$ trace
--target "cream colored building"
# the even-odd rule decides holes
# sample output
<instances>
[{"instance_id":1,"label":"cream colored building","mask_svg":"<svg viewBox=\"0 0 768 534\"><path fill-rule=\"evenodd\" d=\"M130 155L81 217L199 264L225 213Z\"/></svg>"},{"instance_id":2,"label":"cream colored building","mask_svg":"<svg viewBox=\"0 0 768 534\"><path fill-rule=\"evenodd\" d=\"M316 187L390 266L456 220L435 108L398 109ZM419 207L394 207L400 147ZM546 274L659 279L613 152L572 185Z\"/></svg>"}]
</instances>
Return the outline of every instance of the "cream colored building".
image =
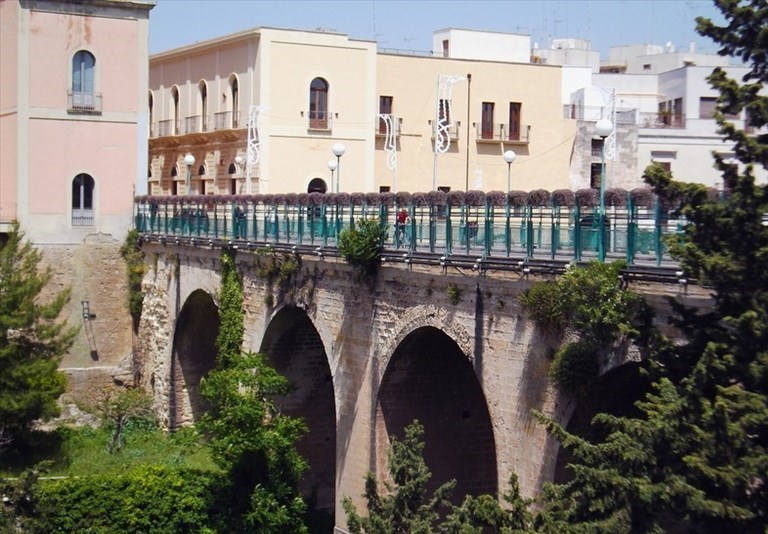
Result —
<instances>
[{"instance_id":1,"label":"cream colored building","mask_svg":"<svg viewBox=\"0 0 768 534\"><path fill-rule=\"evenodd\" d=\"M563 117L560 101L562 68L532 64L376 53L376 44L333 33L260 28L157 54L150 58L150 96L151 122L149 191L154 194L231 194L321 191L427 191L434 188L506 190L508 168L501 154L512 149L518 155L511 169L513 189L558 188L568 186L568 165L576 123ZM443 124L450 137L441 138L435 153L435 122ZM338 158L331 149L340 142L345 152Z\"/></svg>"}]
</instances>

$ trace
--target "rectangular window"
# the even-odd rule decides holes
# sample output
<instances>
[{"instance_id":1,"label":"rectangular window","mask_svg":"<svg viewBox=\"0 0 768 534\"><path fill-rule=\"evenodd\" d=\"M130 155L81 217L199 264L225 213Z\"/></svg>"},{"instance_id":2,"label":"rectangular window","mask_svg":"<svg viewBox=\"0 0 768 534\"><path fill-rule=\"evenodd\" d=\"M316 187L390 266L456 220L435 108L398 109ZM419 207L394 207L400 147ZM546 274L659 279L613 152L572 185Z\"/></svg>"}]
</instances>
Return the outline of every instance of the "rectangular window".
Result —
<instances>
[{"instance_id":1,"label":"rectangular window","mask_svg":"<svg viewBox=\"0 0 768 534\"><path fill-rule=\"evenodd\" d=\"M509 102L509 115L508 136L509 140L517 141L520 140L521 122L521 103L517 102Z\"/></svg>"},{"instance_id":2,"label":"rectangular window","mask_svg":"<svg viewBox=\"0 0 768 534\"><path fill-rule=\"evenodd\" d=\"M591 155L598 158L602 157L602 150L604 141L601 139L591 139Z\"/></svg>"},{"instance_id":3,"label":"rectangular window","mask_svg":"<svg viewBox=\"0 0 768 534\"><path fill-rule=\"evenodd\" d=\"M678 98L674 100L672 109L674 118L673 121L673 125L676 127L684 127L683 112L683 98Z\"/></svg>"},{"instance_id":4,"label":"rectangular window","mask_svg":"<svg viewBox=\"0 0 768 534\"><path fill-rule=\"evenodd\" d=\"M390 192L391 189L390 186L380 186L379 189L379 193L383 193Z\"/></svg>"},{"instance_id":5,"label":"rectangular window","mask_svg":"<svg viewBox=\"0 0 768 534\"><path fill-rule=\"evenodd\" d=\"M599 189L600 187L602 167L601 163L592 163L590 169L590 187L594 189Z\"/></svg>"},{"instance_id":6,"label":"rectangular window","mask_svg":"<svg viewBox=\"0 0 768 534\"><path fill-rule=\"evenodd\" d=\"M238 180L236 179L231 179L230 182L230 194L234 195L238 194Z\"/></svg>"},{"instance_id":7,"label":"rectangular window","mask_svg":"<svg viewBox=\"0 0 768 534\"><path fill-rule=\"evenodd\" d=\"M392 115L393 103L393 96L379 96L379 114L386 115ZM379 118L379 128L378 130L380 134L386 134L386 125L384 119Z\"/></svg>"},{"instance_id":8,"label":"rectangular window","mask_svg":"<svg viewBox=\"0 0 768 534\"><path fill-rule=\"evenodd\" d=\"M442 124L449 125L451 124L450 109L450 102L444 99L440 99L438 103L439 110L438 111L438 122Z\"/></svg>"},{"instance_id":9,"label":"rectangular window","mask_svg":"<svg viewBox=\"0 0 768 534\"><path fill-rule=\"evenodd\" d=\"M481 129L481 139L493 139L493 134L494 102L482 102Z\"/></svg>"},{"instance_id":10,"label":"rectangular window","mask_svg":"<svg viewBox=\"0 0 768 534\"><path fill-rule=\"evenodd\" d=\"M449 57L449 40L447 39L442 41L442 49L443 57L445 58Z\"/></svg>"},{"instance_id":11,"label":"rectangular window","mask_svg":"<svg viewBox=\"0 0 768 534\"><path fill-rule=\"evenodd\" d=\"M713 119L716 107L716 97L700 97L699 114L699 119Z\"/></svg>"}]
</instances>

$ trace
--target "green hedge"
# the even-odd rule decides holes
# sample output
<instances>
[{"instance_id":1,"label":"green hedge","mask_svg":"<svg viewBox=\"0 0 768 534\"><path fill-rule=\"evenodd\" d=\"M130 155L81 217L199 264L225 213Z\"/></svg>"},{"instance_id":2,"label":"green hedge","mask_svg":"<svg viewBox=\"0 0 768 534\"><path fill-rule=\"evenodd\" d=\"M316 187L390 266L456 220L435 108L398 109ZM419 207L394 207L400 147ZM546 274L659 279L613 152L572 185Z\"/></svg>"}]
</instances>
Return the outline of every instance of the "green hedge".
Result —
<instances>
[{"instance_id":1,"label":"green hedge","mask_svg":"<svg viewBox=\"0 0 768 534\"><path fill-rule=\"evenodd\" d=\"M143 466L122 475L100 475L54 481L41 481L38 490L38 510L44 530L51 533L82 533L145 532L174 534L178 532L212 532L210 514L213 507L213 499L221 482L217 474L204 471L154 466Z\"/></svg>"}]
</instances>

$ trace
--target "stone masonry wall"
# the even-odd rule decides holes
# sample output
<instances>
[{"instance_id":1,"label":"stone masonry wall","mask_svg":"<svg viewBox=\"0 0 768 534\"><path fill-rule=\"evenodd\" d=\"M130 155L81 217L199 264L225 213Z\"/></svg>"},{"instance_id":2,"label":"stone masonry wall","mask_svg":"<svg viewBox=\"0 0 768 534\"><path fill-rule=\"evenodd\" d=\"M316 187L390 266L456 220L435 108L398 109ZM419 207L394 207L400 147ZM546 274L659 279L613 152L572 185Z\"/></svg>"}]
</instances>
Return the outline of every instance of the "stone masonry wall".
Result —
<instances>
[{"instance_id":1,"label":"stone masonry wall","mask_svg":"<svg viewBox=\"0 0 768 534\"><path fill-rule=\"evenodd\" d=\"M409 333L427 325L436 328L455 341L477 377L488 407L495 440L499 491L504 491L511 471L518 474L523 495L533 496L554 474L558 445L530 413L535 408L565 423L573 411L575 403L559 394L549 383L547 374L556 342L541 333L520 307L517 295L541 277L495 272L484 276L473 271L401 264L383 266L375 279L361 282L343 261L302 256L300 270L291 282L282 286L270 284L259 274L257 254L241 253L236 257L244 288L245 310L245 350L258 351L273 317L286 305L303 308L321 340L332 376L336 416L336 524L345 524L339 500L348 495L361 507L365 472L377 470L377 454L382 454L376 416L378 392L394 353ZM205 248L163 247L157 244L144 245L150 269L144 280L145 302L139 333L142 384L153 393L156 406L164 421L168 421L169 381L174 330L179 311L193 290L204 290L218 303L218 251ZM682 288L649 284L639 288L664 308L663 294L678 294ZM461 295L458 305L451 304L447 289L450 282L456 285ZM706 299L706 293L690 288L689 300ZM622 363L621 357L603 366L607 369Z\"/></svg>"}]
</instances>

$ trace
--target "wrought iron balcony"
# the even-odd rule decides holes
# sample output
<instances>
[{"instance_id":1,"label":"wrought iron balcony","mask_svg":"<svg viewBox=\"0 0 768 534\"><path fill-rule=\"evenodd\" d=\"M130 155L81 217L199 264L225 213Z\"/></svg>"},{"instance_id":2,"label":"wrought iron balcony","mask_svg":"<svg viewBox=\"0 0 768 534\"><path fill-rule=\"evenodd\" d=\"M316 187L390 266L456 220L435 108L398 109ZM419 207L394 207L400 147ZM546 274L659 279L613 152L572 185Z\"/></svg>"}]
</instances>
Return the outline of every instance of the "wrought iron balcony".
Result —
<instances>
[{"instance_id":1,"label":"wrought iron balcony","mask_svg":"<svg viewBox=\"0 0 768 534\"><path fill-rule=\"evenodd\" d=\"M328 111L323 111L312 110L304 112L304 113L308 119L308 130L332 130L332 125L333 113Z\"/></svg>"},{"instance_id":2,"label":"wrought iron balcony","mask_svg":"<svg viewBox=\"0 0 768 534\"><path fill-rule=\"evenodd\" d=\"M234 113L230 111L220 112L214 114L214 130L236 129L240 128L239 113Z\"/></svg>"},{"instance_id":3,"label":"wrought iron balcony","mask_svg":"<svg viewBox=\"0 0 768 534\"><path fill-rule=\"evenodd\" d=\"M376 124L375 135L378 137L384 137L387 133L387 129L386 120L380 114L376 116ZM396 137L400 135L400 129L402 121L402 118L399 118L393 114L386 114L384 115L390 118L390 123L393 129L393 135Z\"/></svg>"},{"instance_id":4,"label":"wrought iron balcony","mask_svg":"<svg viewBox=\"0 0 768 534\"><path fill-rule=\"evenodd\" d=\"M640 113L640 126L644 128L657 128L680 129L684 129L686 125L685 115L663 112L659 113Z\"/></svg>"},{"instance_id":5,"label":"wrought iron balcony","mask_svg":"<svg viewBox=\"0 0 768 534\"><path fill-rule=\"evenodd\" d=\"M477 138L477 142L504 142L525 144L529 142L530 134L530 125L511 125L504 123L476 123Z\"/></svg>"},{"instance_id":6,"label":"wrought iron balcony","mask_svg":"<svg viewBox=\"0 0 768 534\"><path fill-rule=\"evenodd\" d=\"M69 90L68 93L68 111L71 113L101 113L102 109L102 97L101 93L85 92L80 92Z\"/></svg>"}]
</instances>

